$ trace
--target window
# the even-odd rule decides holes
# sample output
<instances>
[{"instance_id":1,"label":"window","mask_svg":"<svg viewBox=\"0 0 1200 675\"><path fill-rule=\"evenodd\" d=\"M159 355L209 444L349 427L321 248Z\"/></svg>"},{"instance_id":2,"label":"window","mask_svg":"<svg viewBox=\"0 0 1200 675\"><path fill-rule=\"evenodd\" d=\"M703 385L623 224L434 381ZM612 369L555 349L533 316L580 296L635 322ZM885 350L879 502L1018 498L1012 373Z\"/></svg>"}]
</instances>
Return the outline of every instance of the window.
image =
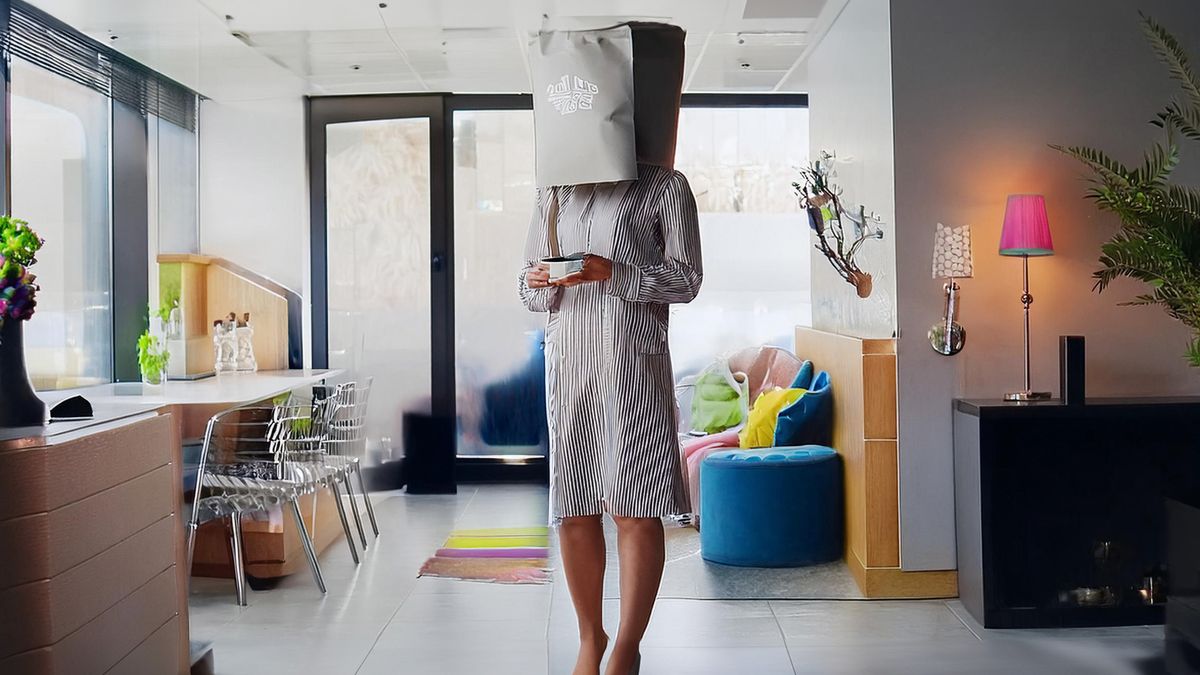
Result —
<instances>
[{"instance_id":1,"label":"window","mask_svg":"<svg viewBox=\"0 0 1200 675\"><path fill-rule=\"evenodd\" d=\"M14 57L11 64L11 198L13 215L28 221L46 240L35 268L40 286L36 318L25 325L26 358L31 378L38 389L73 387L110 381L112 374L111 221L110 190L110 105L107 96Z\"/></svg>"},{"instance_id":2,"label":"window","mask_svg":"<svg viewBox=\"0 0 1200 675\"><path fill-rule=\"evenodd\" d=\"M811 325L810 246L806 219L800 216L791 185L798 169L809 161L808 108L786 107L685 107L681 110L675 167L686 176L695 195L699 213L705 276L700 294L691 304L672 307L672 355L677 377L694 373L722 353L767 343L792 349L796 325Z\"/></svg>"},{"instance_id":3,"label":"window","mask_svg":"<svg viewBox=\"0 0 1200 675\"><path fill-rule=\"evenodd\" d=\"M200 253L197 206L198 176L198 146L196 133L155 115L148 115L148 140L149 154L147 166L149 183L151 240L157 240L157 253Z\"/></svg>"}]
</instances>

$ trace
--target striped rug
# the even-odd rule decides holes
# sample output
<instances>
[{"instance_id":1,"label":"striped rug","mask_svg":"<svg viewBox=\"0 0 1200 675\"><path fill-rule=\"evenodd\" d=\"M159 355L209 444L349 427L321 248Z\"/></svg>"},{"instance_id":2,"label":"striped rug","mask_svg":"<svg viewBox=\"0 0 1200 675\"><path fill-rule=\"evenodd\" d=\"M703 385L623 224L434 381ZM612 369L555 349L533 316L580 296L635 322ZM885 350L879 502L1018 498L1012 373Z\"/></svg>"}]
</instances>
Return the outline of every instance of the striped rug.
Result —
<instances>
[{"instance_id":1,"label":"striped rug","mask_svg":"<svg viewBox=\"0 0 1200 675\"><path fill-rule=\"evenodd\" d=\"M545 526L463 530L452 531L444 544L422 567L418 576L431 576L498 583L521 584L544 584L550 581L548 562L549 528Z\"/></svg>"}]
</instances>

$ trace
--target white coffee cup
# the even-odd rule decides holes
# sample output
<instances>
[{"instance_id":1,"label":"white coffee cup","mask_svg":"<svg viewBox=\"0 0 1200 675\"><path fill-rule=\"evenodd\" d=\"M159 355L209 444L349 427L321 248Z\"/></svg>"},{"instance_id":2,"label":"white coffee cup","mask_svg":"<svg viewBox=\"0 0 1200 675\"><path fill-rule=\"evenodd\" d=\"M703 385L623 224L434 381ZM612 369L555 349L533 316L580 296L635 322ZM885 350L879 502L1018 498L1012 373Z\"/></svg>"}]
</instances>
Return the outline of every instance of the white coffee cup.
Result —
<instances>
[{"instance_id":1,"label":"white coffee cup","mask_svg":"<svg viewBox=\"0 0 1200 675\"><path fill-rule=\"evenodd\" d=\"M570 275L582 271L584 262L582 254L575 254L577 255L544 258L540 262L548 267L549 273L550 281L556 281Z\"/></svg>"}]
</instances>

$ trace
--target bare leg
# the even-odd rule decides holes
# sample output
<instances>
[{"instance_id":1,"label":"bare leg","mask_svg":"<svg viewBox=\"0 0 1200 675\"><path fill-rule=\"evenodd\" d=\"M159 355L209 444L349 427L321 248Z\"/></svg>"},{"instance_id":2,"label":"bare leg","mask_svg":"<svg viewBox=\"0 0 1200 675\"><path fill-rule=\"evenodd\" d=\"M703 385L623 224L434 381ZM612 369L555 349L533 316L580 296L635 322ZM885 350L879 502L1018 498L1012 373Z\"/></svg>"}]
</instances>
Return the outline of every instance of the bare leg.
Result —
<instances>
[{"instance_id":1,"label":"bare leg","mask_svg":"<svg viewBox=\"0 0 1200 675\"><path fill-rule=\"evenodd\" d=\"M620 565L620 624L617 639L606 670L607 675L629 675L637 662L640 644L649 622L662 576L665 562L665 543L662 522L660 518L637 518L615 517L618 531L618 549Z\"/></svg>"},{"instance_id":2,"label":"bare leg","mask_svg":"<svg viewBox=\"0 0 1200 675\"><path fill-rule=\"evenodd\" d=\"M573 675L598 675L600 666L608 641L602 623L603 601L603 585L606 557L605 542L600 515L563 518L559 528L559 542L568 586L577 617L580 637L580 648Z\"/></svg>"}]
</instances>

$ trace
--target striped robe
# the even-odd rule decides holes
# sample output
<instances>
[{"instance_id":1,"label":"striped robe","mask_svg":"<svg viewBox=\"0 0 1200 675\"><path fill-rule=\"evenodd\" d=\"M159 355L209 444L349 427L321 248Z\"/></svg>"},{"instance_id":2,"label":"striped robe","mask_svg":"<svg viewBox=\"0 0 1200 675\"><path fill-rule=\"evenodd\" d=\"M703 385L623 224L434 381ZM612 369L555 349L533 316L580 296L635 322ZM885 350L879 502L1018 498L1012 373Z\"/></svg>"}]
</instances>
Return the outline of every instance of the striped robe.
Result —
<instances>
[{"instance_id":1,"label":"striped robe","mask_svg":"<svg viewBox=\"0 0 1200 675\"><path fill-rule=\"evenodd\" d=\"M548 313L546 333L546 378L550 447L550 511L554 523L565 517L610 513L630 517L658 517L687 513L688 507L681 471L673 374L668 346L668 304L691 302L703 280L696 201L682 173L652 165L639 165L639 178L633 181L541 189L528 233L518 292L528 310ZM613 260L612 279L565 288L529 289L524 272L549 254L547 222L551 189L559 202L558 234L561 253L588 252Z\"/></svg>"}]
</instances>

